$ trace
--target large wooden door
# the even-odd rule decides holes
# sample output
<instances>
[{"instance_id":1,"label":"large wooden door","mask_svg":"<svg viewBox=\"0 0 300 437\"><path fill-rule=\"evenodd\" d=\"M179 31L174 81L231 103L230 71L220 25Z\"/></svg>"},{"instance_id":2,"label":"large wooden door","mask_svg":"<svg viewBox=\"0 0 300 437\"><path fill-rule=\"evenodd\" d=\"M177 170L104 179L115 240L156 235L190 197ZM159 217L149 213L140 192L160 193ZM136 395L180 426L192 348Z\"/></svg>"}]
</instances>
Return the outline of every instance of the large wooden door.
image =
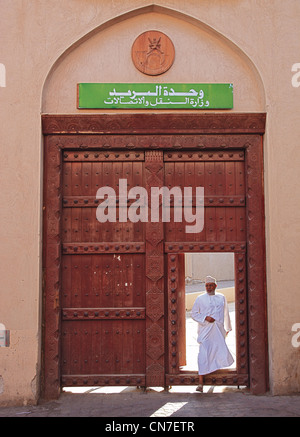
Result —
<instances>
[{"instance_id":1,"label":"large wooden door","mask_svg":"<svg viewBox=\"0 0 300 437\"><path fill-rule=\"evenodd\" d=\"M91 151L87 152L69 151L63 154L62 185L62 283L61 290L62 324L61 328L62 338L61 380L63 385L118 385L145 385L145 259L144 226L141 222L119 222L119 207L116 208L116 222L100 223L96 217L96 209L103 201L96 198L97 189L108 186L118 194L119 179L126 179L128 190L134 186L142 186L144 182L144 152L131 153L104 151ZM120 205L118 195L115 204Z\"/></svg>"},{"instance_id":2,"label":"large wooden door","mask_svg":"<svg viewBox=\"0 0 300 437\"><path fill-rule=\"evenodd\" d=\"M57 398L63 385L120 385L159 386L197 383L196 372L182 374L179 366L184 364L183 305L182 255L187 252L235 252L237 333L237 366L235 371L210 376L209 383L248 384L253 393L264 393L267 388L266 300L265 290L262 141L265 124L265 114L186 114L86 115L74 116L43 115L43 132L45 136L43 286L44 298L44 343L43 368L44 398ZM98 206L97 189L108 185L117 193L120 179L127 179L128 189L138 186L144 187L149 195L152 187L205 187L205 225L202 233L185 233L186 222L175 222L171 219L170 223L120 221L99 223L95 217ZM121 198L116 197L118 219ZM153 208L149 202L149 218Z\"/></svg>"}]
</instances>

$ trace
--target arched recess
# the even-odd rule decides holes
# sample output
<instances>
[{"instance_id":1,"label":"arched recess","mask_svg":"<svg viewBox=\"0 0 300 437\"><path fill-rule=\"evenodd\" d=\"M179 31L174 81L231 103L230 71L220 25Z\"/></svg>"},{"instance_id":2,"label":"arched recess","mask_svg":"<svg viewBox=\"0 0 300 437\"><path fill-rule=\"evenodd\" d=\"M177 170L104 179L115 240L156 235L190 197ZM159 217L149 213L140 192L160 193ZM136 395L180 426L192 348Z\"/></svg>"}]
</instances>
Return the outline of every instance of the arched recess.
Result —
<instances>
[{"instance_id":1,"label":"arched recess","mask_svg":"<svg viewBox=\"0 0 300 437\"><path fill-rule=\"evenodd\" d=\"M42 96L42 113L68 113L85 112L76 108L76 82L147 82L151 81L178 82L233 82L235 99L233 110L239 112L258 112L265 111L265 93L262 78L255 64L243 50L237 44L215 29L196 18L180 11L160 6L150 5L129 11L101 24L80 38L68 47L53 64L48 74L44 84ZM176 52L175 63L170 71L156 78L146 76L136 71L132 64L130 57L131 46L136 36L143 30L156 27L158 31L165 29L175 44ZM118 47L117 58L113 64L113 47ZM123 65L127 67L120 72L118 65ZM69 77L68 83L63 82L65 77ZM121 36L116 38L119 30ZM114 35L113 41L110 35ZM87 73L87 63L89 68Z\"/></svg>"}]
</instances>

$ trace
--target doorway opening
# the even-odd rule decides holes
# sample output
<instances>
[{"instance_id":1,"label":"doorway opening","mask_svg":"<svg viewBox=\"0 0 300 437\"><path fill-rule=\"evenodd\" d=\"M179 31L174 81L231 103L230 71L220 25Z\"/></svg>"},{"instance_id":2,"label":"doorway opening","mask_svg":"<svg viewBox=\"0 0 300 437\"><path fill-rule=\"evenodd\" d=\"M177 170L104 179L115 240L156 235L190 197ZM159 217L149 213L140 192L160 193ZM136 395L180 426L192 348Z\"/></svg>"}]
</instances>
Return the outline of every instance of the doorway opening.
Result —
<instances>
[{"instance_id":1,"label":"doorway opening","mask_svg":"<svg viewBox=\"0 0 300 437\"><path fill-rule=\"evenodd\" d=\"M197 323L191 318L191 311L196 298L206 292L205 285L205 276L210 275L217 279L217 287L216 292L221 293L225 296L228 306L232 330L227 334L226 341L227 345L234 359L234 363L227 369L236 370L236 316L235 293L235 266L234 253L185 253L185 302L186 356L185 365L181 366L180 370L184 372L189 371L198 371L197 359L199 347L197 341Z\"/></svg>"}]
</instances>

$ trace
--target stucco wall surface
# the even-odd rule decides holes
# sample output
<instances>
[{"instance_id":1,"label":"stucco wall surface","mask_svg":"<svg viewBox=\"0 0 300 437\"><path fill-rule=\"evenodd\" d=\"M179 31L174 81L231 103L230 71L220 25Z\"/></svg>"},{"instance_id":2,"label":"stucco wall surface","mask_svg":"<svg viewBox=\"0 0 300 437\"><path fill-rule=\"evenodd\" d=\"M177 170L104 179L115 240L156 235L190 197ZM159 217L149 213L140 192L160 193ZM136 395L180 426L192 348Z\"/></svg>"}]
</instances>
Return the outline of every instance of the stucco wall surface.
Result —
<instances>
[{"instance_id":1,"label":"stucco wall surface","mask_svg":"<svg viewBox=\"0 0 300 437\"><path fill-rule=\"evenodd\" d=\"M270 374L270 387L273 394L300 392L300 348L292 344L292 326L300 321L300 304L298 279L300 218L299 199L299 186L300 88L292 86L292 65L299 63L300 19L300 2L296 0L164 0L152 2L144 0L17 0L11 2L0 0L0 63L6 67L6 85L0 87L1 206L0 213L0 263L1 275L0 298L0 320L11 332L10 348L0 348L0 405L37 402L39 392L41 349L41 317L42 179L43 175L42 154L41 112L77 113L74 85L76 81L143 82L152 81L134 69L130 59L130 48L135 38L142 32L151 28L166 32L174 42L177 51L174 66L162 77L153 81L179 82L235 81L235 111L267 111L267 128L264 141L268 311Z\"/></svg>"}]
</instances>

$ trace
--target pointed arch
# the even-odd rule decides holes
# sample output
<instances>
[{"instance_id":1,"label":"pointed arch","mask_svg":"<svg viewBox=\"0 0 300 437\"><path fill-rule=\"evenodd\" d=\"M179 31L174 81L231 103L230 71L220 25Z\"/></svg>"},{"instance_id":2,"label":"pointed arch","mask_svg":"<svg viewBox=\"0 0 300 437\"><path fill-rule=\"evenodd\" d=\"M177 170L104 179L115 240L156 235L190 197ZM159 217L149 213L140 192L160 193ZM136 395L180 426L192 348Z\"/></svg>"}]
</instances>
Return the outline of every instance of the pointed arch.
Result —
<instances>
[{"instance_id":1,"label":"pointed arch","mask_svg":"<svg viewBox=\"0 0 300 437\"><path fill-rule=\"evenodd\" d=\"M102 23L79 38L67 47L59 56L52 65L45 79L43 87L41 107L43 107L44 91L51 75L57 66L73 51L82 44L87 41L95 35L117 24L138 16L149 13L154 12L176 18L192 25L204 31L209 35L213 36L218 39L235 53L248 67L254 76L264 108L266 107L266 100L265 89L261 75L257 67L253 61L239 45L223 34L211 26L205 23L198 18L181 11L180 11L163 6L153 4L145 6L130 10L112 18Z\"/></svg>"}]
</instances>

